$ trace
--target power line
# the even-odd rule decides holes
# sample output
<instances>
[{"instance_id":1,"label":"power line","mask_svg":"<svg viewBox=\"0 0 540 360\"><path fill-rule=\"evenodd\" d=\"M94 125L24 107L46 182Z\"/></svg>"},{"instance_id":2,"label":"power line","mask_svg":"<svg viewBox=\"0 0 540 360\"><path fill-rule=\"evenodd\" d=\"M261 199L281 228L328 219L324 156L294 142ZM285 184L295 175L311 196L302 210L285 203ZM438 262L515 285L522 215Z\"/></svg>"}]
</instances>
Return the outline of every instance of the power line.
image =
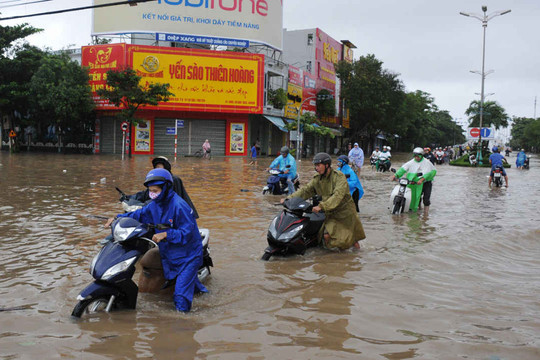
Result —
<instances>
[{"instance_id":1,"label":"power line","mask_svg":"<svg viewBox=\"0 0 540 360\"><path fill-rule=\"evenodd\" d=\"M129 4L130 5L136 5L137 3L141 3L153 1L157 0L128 0L124 1L106 4L88 6L84 7L66 9L46 12L32 14L26 15L13 16L4 18L0 18L0 21L7 20L19 19L23 18L41 16L46 15L50 15L69 12L84 10L91 9L106 7Z\"/></svg>"},{"instance_id":2,"label":"power line","mask_svg":"<svg viewBox=\"0 0 540 360\"><path fill-rule=\"evenodd\" d=\"M53 0L38 0L34 1L23 3L7 5L3 6L0 6L0 8L7 8L20 6L32 4L36 3L47 2L52 1ZM16 0L14 1L7 1L3 3L13 2L16 2L20 0Z\"/></svg>"}]
</instances>

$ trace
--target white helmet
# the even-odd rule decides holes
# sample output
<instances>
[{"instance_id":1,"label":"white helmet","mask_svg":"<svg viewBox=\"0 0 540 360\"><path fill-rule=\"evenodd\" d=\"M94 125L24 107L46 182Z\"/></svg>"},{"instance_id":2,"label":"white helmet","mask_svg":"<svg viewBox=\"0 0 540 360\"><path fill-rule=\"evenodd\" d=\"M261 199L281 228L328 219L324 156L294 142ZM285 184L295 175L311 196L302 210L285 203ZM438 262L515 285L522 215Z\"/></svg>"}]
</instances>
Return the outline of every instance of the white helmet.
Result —
<instances>
[{"instance_id":1,"label":"white helmet","mask_svg":"<svg viewBox=\"0 0 540 360\"><path fill-rule=\"evenodd\" d=\"M391 149L391 147L389 146L387 146L387 150L390 151Z\"/></svg>"},{"instance_id":2,"label":"white helmet","mask_svg":"<svg viewBox=\"0 0 540 360\"><path fill-rule=\"evenodd\" d=\"M413 150L413 154L416 155L421 155L423 156L424 155L424 151L421 147L417 147Z\"/></svg>"}]
</instances>

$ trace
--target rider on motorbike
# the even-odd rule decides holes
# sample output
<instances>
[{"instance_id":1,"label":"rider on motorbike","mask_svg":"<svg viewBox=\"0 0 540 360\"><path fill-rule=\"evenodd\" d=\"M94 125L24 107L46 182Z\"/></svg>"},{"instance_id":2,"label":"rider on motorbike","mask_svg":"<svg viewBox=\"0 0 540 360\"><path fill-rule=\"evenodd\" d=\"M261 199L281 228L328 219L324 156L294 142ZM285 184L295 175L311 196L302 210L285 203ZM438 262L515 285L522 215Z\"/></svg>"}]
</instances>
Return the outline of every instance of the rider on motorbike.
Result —
<instances>
[{"instance_id":1,"label":"rider on motorbike","mask_svg":"<svg viewBox=\"0 0 540 360\"><path fill-rule=\"evenodd\" d=\"M379 158L377 163L376 166L378 171L381 166L385 166L387 171L390 167L390 163L391 155L388 147L383 145L383 149L379 156Z\"/></svg>"},{"instance_id":2,"label":"rider on motorbike","mask_svg":"<svg viewBox=\"0 0 540 360\"><path fill-rule=\"evenodd\" d=\"M337 165L338 163L338 171L342 172L346 176L349 187L349 190L354 202L356 207L356 211L359 212L358 200L364 196L364 191L362 186L357 176L348 164L349 164L349 159L346 155L342 155L338 157Z\"/></svg>"},{"instance_id":3,"label":"rider on motorbike","mask_svg":"<svg viewBox=\"0 0 540 360\"><path fill-rule=\"evenodd\" d=\"M129 217L143 223L160 224L165 224L170 227L165 230L157 230L151 239L158 244L162 262L164 275L168 281L176 281L174 295L175 306L178 311L186 312L190 311L194 292L207 292L206 288L199 282L197 275L203 260L203 250L201 238L193 212L189 205L172 190L173 179L169 171L157 168L150 171L145 178L144 184L149 190L150 197L154 200L142 208L133 212L119 214L114 218L107 219L106 227L110 226L115 218Z\"/></svg>"},{"instance_id":4,"label":"rider on motorbike","mask_svg":"<svg viewBox=\"0 0 540 360\"><path fill-rule=\"evenodd\" d=\"M360 148L358 142L354 143L354 147L350 150L348 154L348 158L350 159L351 165L357 169L357 174L360 175L361 169L363 165L364 161L364 153L362 149L363 148Z\"/></svg>"},{"instance_id":5,"label":"rider on motorbike","mask_svg":"<svg viewBox=\"0 0 540 360\"><path fill-rule=\"evenodd\" d=\"M431 150L429 147L425 147L427 148L424 148L424 157L429 160L432 164L435 164L436 159Z\"/></svg>"},{"instance_id":6,"label":"rider on motorbike","mask_svg":"<svg viewBox=\"0 0 540 360\"><path fill-rule=\"evenodd\" d=\"M287 198L298 197L305 199L318 195L322 197L322 201L317 206L313 207L313 212L317 213L324 210L326 217L325 222L320 231L319 235L322 240L322 245L328 249L347 249L353 246L359 248L358 240L359 241L365 238L365 233L359 218L355 211L352 198L350 195L349 188L345 175L331 168L331 157L326 153L319 153L314 156L313 161L317 173L309 183Z\"/></svg>"},{"instance_id":7,"label":"rider on motorbike","mask_svg":"<svg viewBox=\"0 0 540 360\"><path fill-rule=\"evenodd\" d=\"M504 171L503 162L507 162L505 158L501 153L500 155L500 151L496 145L492 149L492 153L489 158L489 162L491 166L491 170L488 182L488 186L491 187L491 184L493 180L494 175L494 171L497 166L500 166L502 169L502 175L504 176L505 180L505 187L508 187L508 177L505 170Z\"/></svg>"},{"instance_id":8,"label":"rider on motorbike","mask_svg":"<svg viewBox=\"0 0 540 360\"><path fill-rule=\"evenodd\" d=\"M408 185L411 190L411 199L410 210L415 211L418 209L422 193L424 181L425 182L430 184L424 194L424 213L427 214L429 210L431 190L431 182L436 174L435 166L428 160L424 158L424 149L418 147L413 150L414 158L405 164L392 176L392 180L395 180L406 174L406 178L417 183Z\"/></svg>"},{"instance_id":9,"label":"rider on motorbike","mask_svg":"<svg viewBox=\"0 0 540 360\"><path fill-rule=\"evenodd\" d=\"M370 157L370 162L371 164L375 164L378 159L380 154L381 154L381 151L380 151L378 146L376 146L374 151L372 153Z\"/></svg>"},{"instance_id":10,"label":"rider on motorbike","mask_svg":"<svg viewBox=\"0 0 540 360\"><path fill-rule=\"evenodd\" d=\"M280 154L270 165L267 169L277 168L284 173L279 175L280 177L285 178L288 186L288 191L289 195L294 193L294 185L293 181L296 176L297 172L297 167L296 162L293 156L289 154L289 149L286 145L281 148Z\"/></svg>"}]
</instances>

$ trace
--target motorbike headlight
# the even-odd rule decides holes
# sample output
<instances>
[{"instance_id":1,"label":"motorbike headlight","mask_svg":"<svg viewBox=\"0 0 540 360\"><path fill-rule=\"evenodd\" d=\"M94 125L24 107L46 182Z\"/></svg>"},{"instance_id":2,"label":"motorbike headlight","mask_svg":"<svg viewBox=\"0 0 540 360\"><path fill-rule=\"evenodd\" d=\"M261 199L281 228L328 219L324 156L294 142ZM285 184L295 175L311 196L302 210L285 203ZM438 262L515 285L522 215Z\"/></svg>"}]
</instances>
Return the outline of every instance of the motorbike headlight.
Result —
<instances>
[{"instance_id":1,"label":"motorbike headlight","mask_svg":"<svg viewBox=\"0 0 540 360\"><path fill-rule=\"evenodd\" d=\"M124 271L130 267L136 259L138 257L133 257L129 259L128 259L117 264L111 267L105 272L101 278L101 280L107 280L112 277L121 272Z\"/></svg>"},{"instance_id":2,"label":"motorbike headlight","mask_svg":"<svg viewBox=\"0 0 540 360\"><path fill-rule=\"evenodd\" d=\"M277 230L276 228L277 216L271 223L268 230L273 238L276 239L277 237Z\"/></svg>"},{"instance_id":3,"label":"motorbike headlight","mask_svg":"<svg viewBox=\"0 0 540 360\"><path fill-rule=\"evenodd\" d=\"M290 231L284 233L280 236L278 240L282 241L286 241L290 240L295 237L298 233L300 231L303 229L304 225L302 224L295 228Z\"/></svg>"},{"instance_id":4,"label":"motorbike headlight","mask_svg":"<svg viewBox=\"0 0 540 360\"><path fill-rule=\"evenodd\" d=\"M120 226L115 226L113 235L115 240L120 241L126 240L136 228L137 227L133 227L123 228Z\"/></svg>"},{"instance_id":5,"label":"motorbike headlight","mask_svg":"<svg viewBox=\"0 0 540 360\"><path fill-rule=\"evenodd\" d=\"M408 185L408 180L404 178L403 178L399 180L400 185Z\"/></svg>"}]
</instances>

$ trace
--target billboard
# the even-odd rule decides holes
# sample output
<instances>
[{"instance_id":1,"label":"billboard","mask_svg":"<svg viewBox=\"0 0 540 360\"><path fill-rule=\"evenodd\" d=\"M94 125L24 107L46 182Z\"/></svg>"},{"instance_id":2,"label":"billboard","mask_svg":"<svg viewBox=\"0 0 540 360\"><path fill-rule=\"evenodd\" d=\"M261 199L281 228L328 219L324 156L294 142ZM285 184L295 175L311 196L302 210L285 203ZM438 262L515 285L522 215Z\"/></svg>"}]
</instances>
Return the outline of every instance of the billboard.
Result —
<instances>
[{"instance_id":1,"label":"billboard","mask_svg":"<svg viewBox=\"0 0 540 360\"><path fill-rule=\"evenodd\" d=\"M289 66L288 77L288 88L287 95L288 99L284 110L284 114L286 118L296 119L298 115L298 111L300 106L302 102L303 91L302 82L302 77L303 75L302 70L293 66Z\"/></svg>"},{"instance_id":2,"label":"billboard","mask_svg":"<svg viewBox=\"0 0 540 360\"><path fill-rule=\"evenodd\" d=\"M343 45L339 42L328 35L321 30L317 28L316 55L316 60L318 65L317 74L318 80L317 89L319 90L323 88L328 90L334 95L337 79L334 64L338 62L342 57L342 51Z\"/></svg>"},{"instance_id":3,"label":"billboard","mask_svg":"<svg viewBox=\"0 0 540 360\"><path fill-rule=\"evenodd\" d=\"M215 45L220 43L214 43L215 39L223 41L222 45L231 44L226 39L246 40L264 44L282 50L282 37L283 9L282 0L159 0L139 3L135 6L124 5L100 7L93 10L93 22L92 35L144 33L153 34L161 34L164 40L168 39L174 42L175 36L183 36L187 39L199 37L204 40L207 45L209 40ZM116 0L94 0L94 6L101 6L117 2ZM190 42L183 41L179 38L175 42Z\"/></svg>"},{"instance_id":4,"label":"billboard","mask_svg":"<svg viewBox=\"0 0 540 360\"><path fill-rule=\"evenodd\" d=\"M125 49L127 44L110 44L106 45L92 46L83 47L82 52L81 65L89 68L89 82L93 96L94 101L99 109L112 108L116 108L115 106L97 96L96 91L106 87L106 73L110 70L119 70L126 66L126 62L125 58L126 54Z\"/></svg>"},{"instance_id":5,"label":"billboard","mask_svg":"<svg viewBox=\"0 0 540 360\"><path fill-rule=\"evenodd\" d=\"M121 61L111 62L117 48L124 50L125 63L134 69L141 78L141 84L166 83L170 85L169 90L173 94L167 102L163 102L155 106L144 106L149 109L239 113L262 113L264 74L264 55L232 52L145 46L121 44L83 47L83 65L90 67L91 86L93 91L105 85L106 71L117 68ZM111 55L107 63L100 64L100 68L92 68L93 64L99 62L95 55L111 52ZM97 97L97 109L104 109L114 107L105 101Z\"/></svg>"}]
</instances>

